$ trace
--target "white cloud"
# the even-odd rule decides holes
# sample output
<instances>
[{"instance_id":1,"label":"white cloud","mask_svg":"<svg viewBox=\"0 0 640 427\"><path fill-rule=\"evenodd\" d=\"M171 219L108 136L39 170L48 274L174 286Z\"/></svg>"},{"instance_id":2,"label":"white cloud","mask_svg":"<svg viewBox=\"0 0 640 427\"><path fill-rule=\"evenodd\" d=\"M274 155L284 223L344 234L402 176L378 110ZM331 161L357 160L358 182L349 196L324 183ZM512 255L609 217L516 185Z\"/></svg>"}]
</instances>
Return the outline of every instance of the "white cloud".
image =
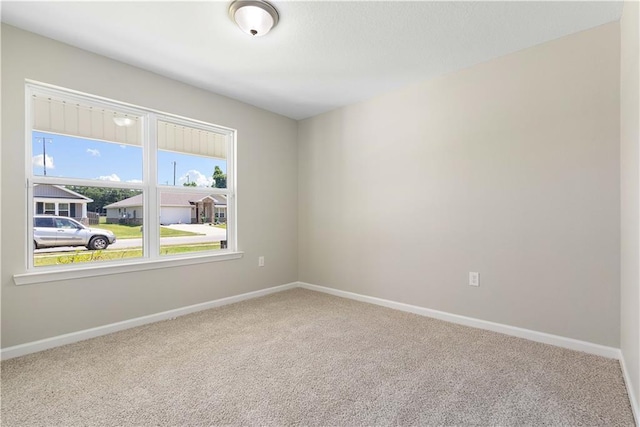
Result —
<instances>
[{"instance_id":1,"label":"white cloud","mask_svg":"<svg viewBox=\"0 0 640 427\"><path fill-rule=\"evenodd\" d=\"M97 149L91 149L89 148L85 151L88 153L92 156L96 156L99 157L100 155L100 151Z\"/></svg>"},{"instance_id":2,"label":"white cloud","mask_svg":"<svg viewBox=\"0 0 640 427\"><path fill-rule=\"evenodd\" d=\"M118 177L115 173L110 175L104 176L99 176L97 179L105 181L110 181L117 182L121 181L120 177Z\"/></svg>"},{"instance_id":3,"label":"white cloud","mask_svg":"<svg viewBox=\"0 0 640 427\"><path fill-rule=\"evenodd\" d=\"M212 176L207 176L196 170L189 170L187 173L179 178L179 183L181 184L189 182L196 182L197 187L211 187L214 182Z\"/></svg>"},{"instance_id":4,"label":"white cloud","mask_svg":"<svg viewBox=\"0 0 640 427\"><path fill-rule=\"evenodd\" d=\"M37 166L38 167L44 167L44 158L42 154L40 154L33 157L32 160L33 165ZM46 155L46 167L50 169L55 169L53 157L48 155Z\"/></svg>"},{"instance_id":5,"label":"white cloud","mask_svg":"<svg viewBox=\"0 0 640 427\"><path fill-rule=\"evenodd\" d=\"M120 148L125 149L127 148L127 146L123 144L122 145L121 143Z\"/></svg>"}]
</instances>

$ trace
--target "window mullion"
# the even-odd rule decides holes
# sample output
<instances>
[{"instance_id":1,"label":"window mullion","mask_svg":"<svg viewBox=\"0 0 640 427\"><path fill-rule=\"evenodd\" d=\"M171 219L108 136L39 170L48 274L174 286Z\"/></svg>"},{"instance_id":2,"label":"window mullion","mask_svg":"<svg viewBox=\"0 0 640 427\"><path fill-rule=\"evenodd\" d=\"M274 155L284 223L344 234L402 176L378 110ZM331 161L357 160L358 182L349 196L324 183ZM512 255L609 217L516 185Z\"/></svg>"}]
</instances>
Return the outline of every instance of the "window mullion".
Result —
<instances>
[{"instance_id":1,"label":"window mullion","mask_svg":"<svg viewBox=\"0 0 640 427\"><path fill-rule=\"evenodd\" d=\"M147 151L144 157L146 162L145 167L146 174L145 177L146 188L145 195L145 224L146 224L144 241L145 247L145 254L148 254L150 259L155 259L159 257L160 238L159 219L159 193L157 183L157 115L149 113L147 117L144 145Z\"/></svg>"},{"instance_id":2,"label":"window mullion","mask_svg":"<svg viewBox=\"0 0 640 427\"><path fill-rule=\"evenodd\" d=\"M237 166L236 159L237 135L235 132L227 138L227 189L229 193L227 196L227 237L229 244L229 248L233 251L238 251L237 226L237 197L237 179L236 168Z\"/></svg>"}]
</instances>

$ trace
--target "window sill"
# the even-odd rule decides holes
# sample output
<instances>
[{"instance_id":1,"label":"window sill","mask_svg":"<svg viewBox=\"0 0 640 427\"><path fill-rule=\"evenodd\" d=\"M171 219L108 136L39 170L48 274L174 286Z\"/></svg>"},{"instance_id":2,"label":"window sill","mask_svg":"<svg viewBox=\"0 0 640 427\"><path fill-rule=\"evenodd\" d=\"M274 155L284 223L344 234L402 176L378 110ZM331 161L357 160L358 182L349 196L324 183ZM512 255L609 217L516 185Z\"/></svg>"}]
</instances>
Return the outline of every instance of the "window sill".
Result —
<instances>
[{"instance_id":1,"label":"window sill","mask_svg":"<svg viewBox=\"0 0 640 427\"><path fill-rule=\"evenodd\" d=\"M48 270L23 273L14 275L13 279L16 285L25 285L81 278L101 276L124 273L175 267L205 263L239 259L243 257L244 252L228 252L221 254L194 256L187 258L179 258L148 260L106 265L93 265L61 270Z\"/></svg>"}]
</instances>

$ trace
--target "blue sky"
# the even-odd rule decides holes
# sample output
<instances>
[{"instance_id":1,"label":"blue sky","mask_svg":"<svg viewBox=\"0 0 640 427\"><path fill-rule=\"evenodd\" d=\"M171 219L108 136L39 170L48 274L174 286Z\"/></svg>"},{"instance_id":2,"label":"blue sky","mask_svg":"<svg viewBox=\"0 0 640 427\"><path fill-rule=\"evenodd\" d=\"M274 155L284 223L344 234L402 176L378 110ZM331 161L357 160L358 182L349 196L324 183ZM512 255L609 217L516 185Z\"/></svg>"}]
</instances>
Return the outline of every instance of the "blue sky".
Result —
<instances>
[{"instance_id":1,"label":"blue sky","mask_svg":"<svg viewBox=\"0 0 640 427\"><path fill-rule=\"evenodd\" d=\"M47 176L52 176L127 182L142 182L142 151L140 147L38 132L33 132L33 149L32 154L33 174L44 175L43 138L46 142L46 168ZM160 150L158 154L158 183L162 185L173 185L174 177L173 162L176 161L176 185L182 185L183 182L194 181L200 186L209 186L213 183L211 176L217 164L226 174L226 161Z\"/></svg>"}]
</instances>

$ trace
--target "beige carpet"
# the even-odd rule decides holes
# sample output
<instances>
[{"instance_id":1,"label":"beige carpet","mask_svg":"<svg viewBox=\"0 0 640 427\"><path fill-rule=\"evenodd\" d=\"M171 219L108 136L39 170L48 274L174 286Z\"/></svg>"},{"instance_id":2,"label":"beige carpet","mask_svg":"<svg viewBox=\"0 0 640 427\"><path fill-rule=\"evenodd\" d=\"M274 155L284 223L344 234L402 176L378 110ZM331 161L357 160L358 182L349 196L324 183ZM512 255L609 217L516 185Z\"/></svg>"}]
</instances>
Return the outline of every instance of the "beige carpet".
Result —
<instances>
[{"instance_id":1,"label":"beige carpet","mask_svg":"<svg viewBox=\"0 0 640 427\"><path fill-rule=\"evenodd\" d=\"M183 426L218 425L545 425L631 426L633 420L618 361L612 360L322 294L300 289L293 290L138 328L2 362L2 426L178 425Z\"/></svg>"}]
</instances>

